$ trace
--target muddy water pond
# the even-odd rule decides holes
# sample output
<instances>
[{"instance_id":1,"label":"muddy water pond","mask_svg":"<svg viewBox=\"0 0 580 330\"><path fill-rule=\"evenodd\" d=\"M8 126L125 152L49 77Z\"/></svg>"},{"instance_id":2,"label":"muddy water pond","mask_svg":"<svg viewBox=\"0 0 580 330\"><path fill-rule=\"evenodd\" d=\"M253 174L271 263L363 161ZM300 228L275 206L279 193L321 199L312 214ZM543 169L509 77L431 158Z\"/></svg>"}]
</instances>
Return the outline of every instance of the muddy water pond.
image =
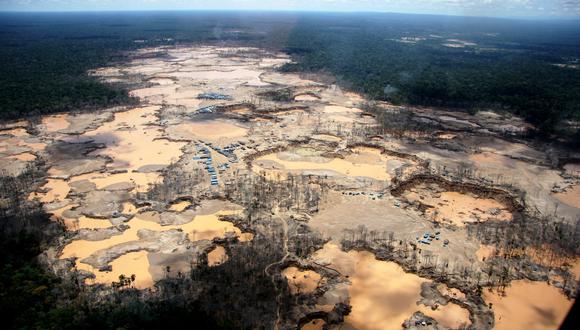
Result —
<instances>
[{"instance_id":1,"label":"muddy water pond","mask_svg":"<svg viewBox=\"0 0 580 330\"><path fill-rule=\"evenodd\" d=\"M128 276L135 275L135 280L132 285L134 287L138 289L143 289L151 287L154 283L149 270L148 252L144 251L140 251L136 252L131 252L121 256L110 263L112 267L113 271L109 272L95 272L96 278L92 282L94 283L109 284L113 282L118 282L120 275Z\"/></svg>"},{"instance_id":2,"label":"muddy water pond","mask_svg":"<svg viewBox=\"0 0 580 330\"><path fill-rule=\"evenodd\" d=\"M492 304L492 308L495 314L495 320L496 324L494 329L503 330L515 330L520 329L524 330L539 329L558 329L573 305L573 301L568 299L559 289L551 286L544 282L533 282L525 280L520 280L512 282L505 292L505 296L497 292L484 291L484 299L488 304Z\"/></svg>"},{"instance_id":3,"label":"muddy water pond","mask_svg":"<svg viewBox=\"0 0 580 330\"><path fill-rule=\"evenodd\" d=\"M209 252L207 256L208 262L208 266L216 266L221 264L227 261L229 257L228 258L227 252L223 246L216 246L213 250Z\"/></svg>"},{"instance_id":4,"label":"muddy water pond","mask_svg":"<svg viewBox=\"0 0 580 330\"><path fill-rule=\"evenodd\" d=\"M404 195L410 202L419 202L430 207L426 212L429 217L438 222L450 224L460 227L464 227L467 223L492 220L507 221L512 220L512 213L507 210L505 205L496 200L489 198L481 198L471 194L452 191L442 191L435 185L420 185L408 191Z\"/></svg>"},{"instance_id":5,"label":"muddy water pond","mask_svg":"<svg viewBox=\"0 0 580 330\"><path fill-rule=\"evenodd\" d=\"M313 292L319 285L322 278L319 274L311 270L307 270L303 271L296 267L290 267L283 270L282 274L287 280L291 290L292 294L309 293Z\"/></svg>"},{"instance_id":6,"label":"muddy water pond","mask_svg":"<svg viewBox=\"0 0 580 330\"><path fill-rule=\"evenodd\" d=\"M199 139L208 139L214 141L223 138L228 139L239 138L245 136L248 130L247 128L232 121L223 119L215 119L211 120L207 120L193 121L171 126L167 128L167 133L173 138L191 140L198 138Z\"/></svg>"},{"instance_id":7,"label":"muddy water pond","mask_svg":"<svg viewBox=\"0 0 580 330\"><path fill-rule=\"evenodd\" d=\"M27 162L34 161L36 158L37 157L33 154L26 152L24 153L22 153L15 155L7 157L7 158L14 159Z\"/></svg>"},{"instance_id":8,"label":"muddy water pond","mask_svg":"<svg viewBox=\"0 0 580 330\"><path fill-rule=\"evenodd\" d=\"M47 116L42 119L42 126L45 131L50 133L65 129L69 127L70 126L70 122L68 120L68 114L60 114L62 115Z\"/></svg>"},{"instance_id":9,"label":"muddy water pond","mask_svg":"<svg viewBox=\"0 0 580 330\"><path fill-rule=\"evenodd\" d=\"M252 168L257 172L283 172L326 171L330 174L335 173L346 176L355 177L367 177L379 180L389 180L390 176L387 170L387 157L375 154L369 151L360 151L356 155L349 158L328 158L320 156L305 157L295 150L282 153L274 153L265 155L258 158L254 161L255 166ZM366 160L364 156L368 156Z\"/></svg>"},{"instance_id":10,"label":"muddy water pond","mask_svg":"<svg viewBox=\"0 0 580 330\"><path fill-rule=\"evenodd\" d=\"M348 289L352 311L345 319L346 325L358 329L378 330L393 329L401 329L401 324L415 312L420 311L436 320L446 327L458 327L464 324L470 324L468 311L452 303L442 306L435 310L417 303L421 298L421 285L429 280L420 277L406 272L396 263L377 260L372 253L354 251L344 252L336 245L328 243L313 256L315 260L339 271L343 275L348 276L351 283Z\"/></svg>"},{"instance_id":11,"label":"muddy water pond","mask_svg":"<svg viewBox=\"0 0 580 330\"><path fill-rule=\"evenodd\" d=\"M95 274L96 278L93 283L111 284L112 280L117 281L120 274L128 275L135 274L139 280L151 278L147 258L143 256L144 251L137 251L141 254L125 254L111 262L112 272L101 272L81 261L86 258L101 250L106 250L123 243L132 242L139 242L138 231L144 229L160 232L175 229L180 229L185 232L191 241L208 240L219 237L223 237L228 233L232 233L238 236L241 241L252 240L252 236L242 232L230 222L219 220L219 216L236 214L240 211L219 211L211 214L195 216L191 221L182 225L175 225L163 226L158 223L142 218L138 215L126 223L129 227L119 235L113 236L107 239L94 241L82 240L74 240L64 247L60 259L77 257L76 267L80 270L84 270ZM110 226L109 220L82 218L77 226L88 228L105 228ZM219 255L222 251L218 250L212 257L216 262L225 258ZM126 268L123 260L133 265L130 273L125 272ZM142 286L152 281L140 282ZM121 265L116 268L115 265Z\"/></svg>"},{"instance_id":12,"label":"muddy water pond","mask_svg":"<svg viewBox=\"0 0 580 330\"><path fill-rule=\"evenodd\" d=\"M171 204L169 208L170 211L178 212L182 212L183 211L192 204L190 201L178 201L178 202Z\"/></svg>"},{"instance_id":13,"label":"muddy water pond","mask_svg":"<svg viewBox=\"0 0 580 330\"><path fill-rule=\"evenodd\" d=\"M105 219L99 219L87 217L86 216L82 216L78 219L73 220L69 219L65 219L65 224L69 230L88 229L100 229L107 228L113 226L109 220Z\"/></svg>"},{"instance_id":14,"label":"muddy water pond","mask_svg":"<svg viewBox=\"0 0 580 330\"><path fill-rule=\"evenodd\" d=\"M324 320L320 319L315 319L303 325L300 329L303 330L321 330L325 327L323 326L327 323Z\"/></svg>"},{"instance_id":15,"label":"muddy water pond","mask_svg":"<svg viewBox=\"0 0 580 330\"><path fill-rule=\"evenodd\" d=\"M138 192L145 192L149 189L151 184L158 183L161 179L161 174L154 172L150 173L132 172L127 172L123 173L118 173L114 174L106 173L89 173L71 178L70 182L74 182L83 180L87 180L95 184L97 189L105 189L110 185L126 182L134 184L134 189Z\"/></svg>"},{"instance_id":16,"label":"muddy water pond","mask_svg":"<svg viewBox=\"0 0 580 330\"><path fill-rule=\"evenodd\" d=\"M47 179L47 183L41 188L47 192L42 193L36 192L31 193L28 198L29 200L38 199L44 203L49 203L60 200L64 200L69 192L70 188L67 182L63 180L59 179Z\"/></svg>"},{"instance_id":17,"label":"muddy water pond","mask_svg":"<svg viewBox=\"0 0 580 330\"><path fill-rule=\"evenodd\" d=\"M580 185L574 185L563 192L554 194L554 198L555 197L561 202L568 205L576 208L580 208Z\"/></svg>"},{"instance_id":18,"label":"muddy water pond","mask_svg":"<svg viewBox=\"0 0 580 330\"><path fill-rule=\"evenodd\" d=\"M181 149L186 143L172 142L162 139L159 127L155 126L156 118L155 114L159 107L155 106L149 106L116 113L113 121L106 123L95 130L86 133L81 136L81 140L83 139L105 144L106 148L97 150L92 154L108 156L114 160L113 167L131 170L136 170L146 165L167 165L179 158L181 154Z\"/></svg>"}]
</instances>

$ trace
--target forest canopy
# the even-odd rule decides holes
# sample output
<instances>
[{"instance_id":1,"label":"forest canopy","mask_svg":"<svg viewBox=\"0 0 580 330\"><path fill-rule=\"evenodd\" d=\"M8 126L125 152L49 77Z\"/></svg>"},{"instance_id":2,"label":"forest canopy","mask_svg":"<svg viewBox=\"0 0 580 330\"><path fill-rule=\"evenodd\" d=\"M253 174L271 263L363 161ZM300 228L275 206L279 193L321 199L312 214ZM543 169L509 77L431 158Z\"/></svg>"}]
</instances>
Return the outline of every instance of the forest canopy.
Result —
<instances>
[{"instance_id":1,"label":"forest canopy","mask_svg":"<svg viewBox=\"0 0 580 330\"><path fill-rule=\"evenodd\" d=\"M524 21L488 18L471 18L392 14L341 14L198 12L165 12L161 13L57 14L2 14L0 29L0 99L0 118L10 118L64 111L90 109L134 102L123 87L101 83L87 75L87 71L123 59L124 52L142 47L188 43L225 43L284 49L293 55L297 62L282 68L287 71L330 72L345 87L366 94L369 98L397 103L448 107L475 111L485 109L505 110L522 116L546 133L554 132L564 120L578 120L580 116L580 41L577 34L579 23L571 21Z\"/></svg>"}]
</instances>

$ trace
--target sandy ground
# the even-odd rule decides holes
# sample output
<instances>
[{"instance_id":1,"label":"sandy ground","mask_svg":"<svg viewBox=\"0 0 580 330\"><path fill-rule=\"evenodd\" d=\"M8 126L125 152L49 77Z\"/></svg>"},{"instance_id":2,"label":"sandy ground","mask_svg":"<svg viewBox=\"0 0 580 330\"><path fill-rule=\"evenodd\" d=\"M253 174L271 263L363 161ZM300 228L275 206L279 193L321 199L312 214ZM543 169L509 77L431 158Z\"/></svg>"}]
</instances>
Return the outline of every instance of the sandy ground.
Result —
<instances>
[{"instance_id":1,"label":"sandy ground","mask_svg":"<svg viewBox=\"0 0 580 330\"><path fill-rule=\"evenodd\" d=\"M112 174L96 172L98 173L89 173L71 178L70 183L84 180L88 180L96 185L96 189L105 189L110 186L115 184L124 182L134 184L136 192L146 192L151 184L156 183L161 181L160 174L158 173L151 173L131 172Z\"/></svg>"},{"instance_id":2,"label":"sandy ground","mask_svg":"<svg viewBox=\"0 0 580 330\"><path fill-rule=\"evenodd\" d=\"M315 139L331 142L339 142L343 140L339 137L331 135L325 134L315 134L317 135L313 135L312 138Z\"/></svg>"},{"instance_id":3,"label":"sandy ground","mask_svg":"<svg viewBox=\"0 0 580 330\"><path fill-rule=\"evenodd\" d=\"M571 163L564 165L565 172L573 176L580 177L580 164L578 163Z\"/></svg>"},{"instance_id":4,"label":"sandy ground","mask_svg":"<svg viewBox=\"0 0 580 330\"><path fill-rule=\"evenodd\" d=\"M418 234L428 229L429 225L418 217L399 208L395 207L391 200L384 199L374 200L365 196L345 196L338 194L330 194L322 205L320 211L313 217L309 223L312 227L328 236L339 239L345 229L353 229L357 227L363 219L365 224L369 230L390 230L402 233L406 233L410 239L415 236L414 231Z\"/></svg>"},{"instance_id":5,"label":"sandy ground","mask_svg":"<svg viewBox=\"0 0 580 330\"><path fill-rule=\"evenodd\" d=\"M478 260L483 262L485 260L489 258L493 255L495 251L495 247L494 246L486 245L481 245L481 247L477 250L476 255Z\"/></svg>"},{"instance_id":6,"label":"sandy ground","mask_svg":"<svg viewBox=\"0 0 580 330\"><path fill-rule=\"evenodd\" d=\"M160 108L152 106L116 113L113 121L107 123L95 130L85 134L86 138L99 143L104 143L107 147L94 153L96 155L105 155L113 158L115 167L133 170L137 170L143 166L154 164L169 165L173 159L175 162L181 154L180 148L184 146L184 143L171 142L161 139L161 135L155 126L147 126L156 120L154 113Z\"/></svg>"},{"instance_id":7,"label":"sandy ground","mask_svg":"<svg viewBox=\"0 0 580 330\"><path fill-rule=\"evenodd\" d=\"M30 135L23 127L16 127L16 128L0 130L0 170L7 175L17 176L25 170L28 163L36 159L36 155L41 153L46 148L47 144L37 137Z\"/></svg>"}]
</instances>

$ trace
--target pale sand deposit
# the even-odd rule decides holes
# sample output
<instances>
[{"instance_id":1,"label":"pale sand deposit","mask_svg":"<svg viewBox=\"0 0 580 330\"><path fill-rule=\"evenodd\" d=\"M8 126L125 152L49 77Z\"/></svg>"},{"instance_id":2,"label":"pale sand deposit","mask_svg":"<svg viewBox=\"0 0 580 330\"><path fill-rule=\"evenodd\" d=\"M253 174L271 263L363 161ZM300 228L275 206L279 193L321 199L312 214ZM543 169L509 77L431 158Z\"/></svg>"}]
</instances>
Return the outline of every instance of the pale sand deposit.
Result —
<instances>
[{"instance_id":1,"label":"pale sand deposit","mask_svg":"<svg viewBox=\"0 0 580 330\"><path fill-rule=\"evenodd\" d=\"M30 162L36 160L37 157L33 154L27 152L19 154L10 156L9 156L6 158L19 160L21 161Z\"/></svg>"}]
</instances>

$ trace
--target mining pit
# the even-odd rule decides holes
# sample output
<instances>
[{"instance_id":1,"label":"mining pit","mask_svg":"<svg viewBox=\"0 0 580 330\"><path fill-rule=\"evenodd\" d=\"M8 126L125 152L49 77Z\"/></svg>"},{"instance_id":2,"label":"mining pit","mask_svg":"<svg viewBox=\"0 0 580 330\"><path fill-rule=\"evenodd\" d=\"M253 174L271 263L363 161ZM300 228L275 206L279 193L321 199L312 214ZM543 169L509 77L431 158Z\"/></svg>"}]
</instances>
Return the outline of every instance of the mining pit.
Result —
<instances>
[{"instance_id":1,"label":"mining pit","mask_svg":"<svg viewBox=\"0 0 580 330\"><path fill-rule=\"evenodd\" d=\"M562 278L570 274L571 265L532 263L503 277L490 274L501 258L494 243L476 236L520 220L523 215L552 216L563 224L575 225L580 216L580 179L575 162L559 168L550 166L543 151L498 134L505 131L505 120L493 113L473 115L419 107L410 109L418 122L438 123L434 132L389 132L365 109L365 97L292 73L281 73L276 69L292 60L285 54L254 48L228 48L212 46L174 46L135 50L130 61L90 72L104 81L123 82L140 101L135 107L117 107L89 113L45 115L33 130L25 121L4 125L0 131L0 164L5 175L19 176L29 166L46 166L46 176L29 197L69 231L46 255L55 272L70 260L68 272L77 274L87 285L110 286L122 277L134 276L131 287L152 291L155 282L177 273L186 274L204 257L208 266L216 268L231 261L227 244L245 244L264 235L267 225L249 220L254 211L241 205L258 205L268 199L247 201L241 187L248 182L278 184L277 189L262 187L261 196L274 196L285 187L295 187L283 197L305 198L305 206L270 202L256 216L282 223L284 258L264 271L300 301L311 301L277 314L277 328L328 329L390 329L413 328L425 322L437 328L557 329L576 298L577 280L545 282L546 278ZM293 238L314 234L322 236L325 244L298 257L288 250ZM394 114L400 108L379 103ZM526 126L519 118L512 118L516 127ZM341 312L341 303L351 306L350 312ZM501 295L497 293L498 282L506 285ZM282 267L290 259L300 262ZM578 262L575 254L565 260ZM304 226L300 235L290 234Z\"/></svg>"}]
</instances>

